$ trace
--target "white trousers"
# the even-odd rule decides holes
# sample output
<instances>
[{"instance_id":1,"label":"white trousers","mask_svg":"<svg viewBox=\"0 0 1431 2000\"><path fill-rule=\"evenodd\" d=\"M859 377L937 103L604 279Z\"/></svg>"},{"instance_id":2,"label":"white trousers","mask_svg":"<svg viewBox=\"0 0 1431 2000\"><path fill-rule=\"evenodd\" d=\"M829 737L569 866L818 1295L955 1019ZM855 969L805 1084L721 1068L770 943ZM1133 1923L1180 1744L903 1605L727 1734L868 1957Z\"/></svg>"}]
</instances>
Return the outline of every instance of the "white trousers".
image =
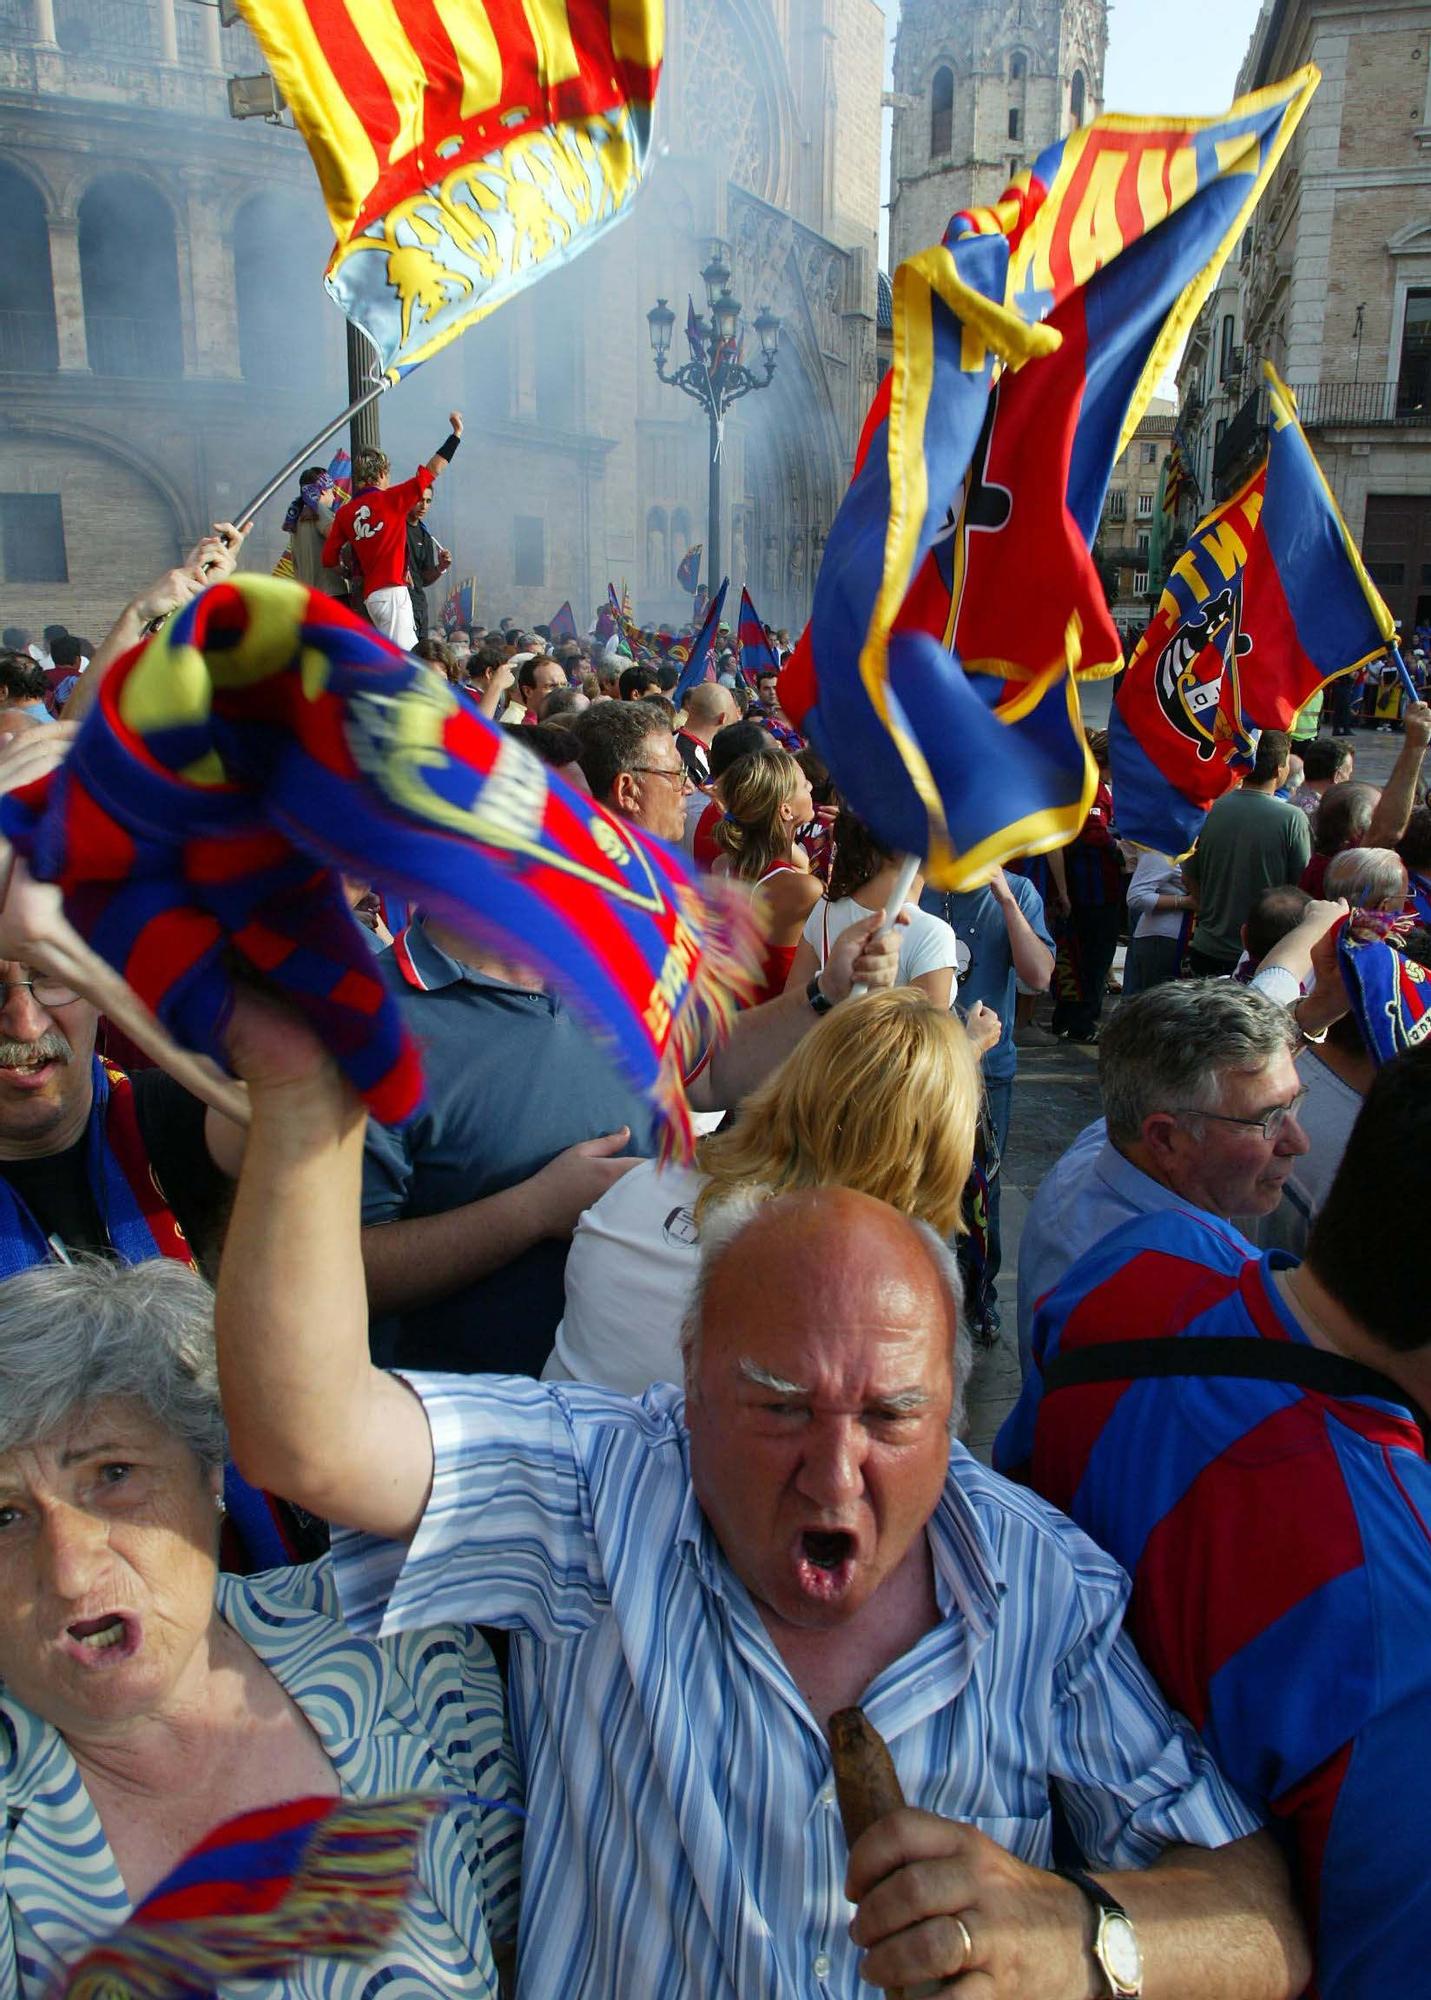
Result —
<instances>
[{"instance_id":1,"label":"white trousers","mask_svg":"<svg viewBox=\"0 0 1431 2000\"><path fill-rule=\"evenodd\" d=\"M367 612L375 627L404 651L412 651L418 642L410 592L406 585L381 588L367 593L364 600Z\"/></svg>"}]
</instances>

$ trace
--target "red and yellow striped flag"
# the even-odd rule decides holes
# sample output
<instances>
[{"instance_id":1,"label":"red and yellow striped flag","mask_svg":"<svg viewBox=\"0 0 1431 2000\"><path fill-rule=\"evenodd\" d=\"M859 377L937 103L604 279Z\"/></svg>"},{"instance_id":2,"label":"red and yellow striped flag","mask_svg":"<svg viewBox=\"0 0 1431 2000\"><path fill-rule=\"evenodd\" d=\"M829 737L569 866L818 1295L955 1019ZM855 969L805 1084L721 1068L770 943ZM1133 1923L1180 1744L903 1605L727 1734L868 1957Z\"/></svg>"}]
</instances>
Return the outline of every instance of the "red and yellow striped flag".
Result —
<instances>
[{"instance_id":1,"label":"red and yellow striped flag","mask_svg":"<svg viewBox=\"0 0 1431 2000\"><path fill-rule=\"evenodd\" d=\"M436 352L551 265L567 260L618 219L634 196L646 164L663 43L664 0L239 0L312 156L337 240L324 282L345 313L366 331L394 379Z\"/></svg>"}]
</instances>

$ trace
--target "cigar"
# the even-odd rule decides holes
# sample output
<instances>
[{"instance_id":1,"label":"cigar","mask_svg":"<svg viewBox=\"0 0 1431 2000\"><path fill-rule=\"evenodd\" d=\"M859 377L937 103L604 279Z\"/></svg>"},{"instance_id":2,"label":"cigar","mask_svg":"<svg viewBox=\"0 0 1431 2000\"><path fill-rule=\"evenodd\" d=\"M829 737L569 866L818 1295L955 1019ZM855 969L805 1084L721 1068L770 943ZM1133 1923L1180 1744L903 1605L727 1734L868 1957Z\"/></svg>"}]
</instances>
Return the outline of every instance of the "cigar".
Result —
<instances>
[{"instance_id":1,"label":"cigar","mask_svg":"<svg viewBox=\"0 0 1431 2000\"><path fill-rule=\"evenodd\" d=\"M907 1803L886 1742L857 1705L831 1713L828 1726L837 1796L847 1843L850 1849L872 1824ZM890 1990L886 2000L921 2000L944 1991L944 1981L924 1982L913 1988Z\"/></svg>"},{"instance_id":2,"label":"cigar","mask_svg":"<svg viewBox=\"0 0 1431 2000\"><path fill-rule=\"evenodd\" d=\"M864 1832L879 1819L906 1804L887 1745L858 1706L835 1711L828 1720L837 1796L848 1846L852 1849Z\"/></svg>"}]
</instances>

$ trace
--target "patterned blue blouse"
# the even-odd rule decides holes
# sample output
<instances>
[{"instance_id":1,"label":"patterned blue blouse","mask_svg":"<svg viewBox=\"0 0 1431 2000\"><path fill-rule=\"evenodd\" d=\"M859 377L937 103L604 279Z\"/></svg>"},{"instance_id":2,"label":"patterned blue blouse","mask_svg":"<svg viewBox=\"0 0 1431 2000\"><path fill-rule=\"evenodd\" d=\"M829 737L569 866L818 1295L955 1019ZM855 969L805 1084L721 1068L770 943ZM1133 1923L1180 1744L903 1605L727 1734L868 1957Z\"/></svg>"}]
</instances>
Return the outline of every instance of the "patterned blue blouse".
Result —
<instances>
[{"instance_id":1,"label":"patterned blue blouse","mask_svg":"<svg viewBox=\"0 0 1431 2000\"><path fill-rule=\"evenodd\" d=\"M343 1625L328 1559L305 1568L218 1579L218 1609L302 1709L332 1762L343 1795L370 1796L412 1789L518 1800L519 1788L505 1727L501 1683L489 1650L472 1627L451 1624L377 1643L357 1638ZM63 1968L132 1914L123 1881L74 1759L56 1729L0 1694L0 1995L46 2000ZM429 1827L420 1859L419 1882L399 1933L376 1958L358 1965L308 1959L284 1980L241 1981L244 2000L424 2000L435 1994L497 1995L490 1940L507 1941L516 1933L522 1821L512 1810L452 1807Z\"/></svg>"}]
</instances>

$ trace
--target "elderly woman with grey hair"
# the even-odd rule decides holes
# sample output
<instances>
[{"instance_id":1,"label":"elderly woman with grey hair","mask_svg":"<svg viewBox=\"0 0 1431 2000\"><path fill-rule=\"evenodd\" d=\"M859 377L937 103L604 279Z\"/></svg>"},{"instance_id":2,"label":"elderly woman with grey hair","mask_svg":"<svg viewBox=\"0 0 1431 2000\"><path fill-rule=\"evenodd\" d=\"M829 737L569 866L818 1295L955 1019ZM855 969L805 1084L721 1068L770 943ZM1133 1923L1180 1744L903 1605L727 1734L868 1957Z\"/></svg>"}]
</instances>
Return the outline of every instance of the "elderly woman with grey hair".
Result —
<instances>
[{"instance_id":1,"label":"elderly woman with grey hair","mask_svg":"<svg viewBox=\"0 0 1431 2000\"><path fill-rule=\"evenodd\" d=\"M325 1559L310 1567L239 1579L216 1568L225 1432L218 1401L210 1294L199 1276L166 1259L126 1268L98 1261L37 1267L0 1284L0 1994L45 2000L72 1961L119 1924L193 1846L228 1817L302 1796L437 1791L464 1801L431 1823L400 1931L363 1964L306 1958L282 1979L243 1982L249 2000L355 2000L370 1993L496 1995L494 1952L515 1935L520 1829L500 1681L488 1649L472 1627L451 1625L374 1644L345 1628Z\"/></svg>"}]
</instances>

